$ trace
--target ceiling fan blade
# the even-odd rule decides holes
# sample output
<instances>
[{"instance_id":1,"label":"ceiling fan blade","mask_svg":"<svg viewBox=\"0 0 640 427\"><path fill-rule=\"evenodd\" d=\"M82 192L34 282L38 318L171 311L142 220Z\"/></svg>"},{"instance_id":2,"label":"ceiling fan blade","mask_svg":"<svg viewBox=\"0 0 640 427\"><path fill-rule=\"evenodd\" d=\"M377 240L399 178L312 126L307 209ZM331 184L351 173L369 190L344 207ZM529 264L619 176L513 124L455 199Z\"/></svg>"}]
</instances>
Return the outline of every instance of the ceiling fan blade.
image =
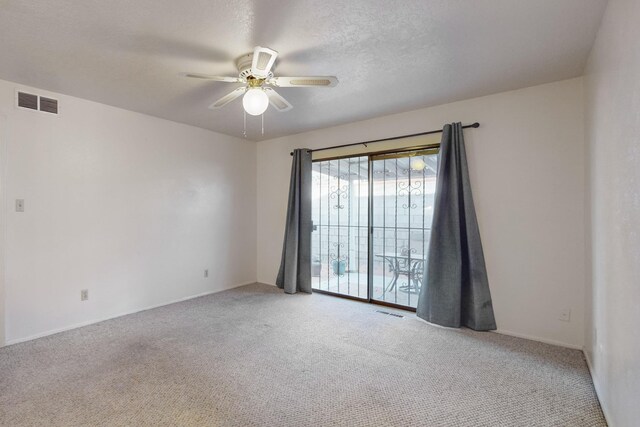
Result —
<instances>
[{"instance_id":1,"label":"ceiling fan blade","mask_svg":"<svg viewBox=\"0 0 640 427\"><path fill-rule=\"evenodd\" d=\"M234 83L239 83L244 81L238 77L218 76L211 75L196 73L181 73L180 75L184 77L195 78L199 79L216 81Z\"/></svg>"},{"instance_id":2,"label":"ceiling fan blade","mask_svg":"<svg viewBox=\"0 0 640 427\"><path fill-rule=\"evenodd\" d=\"M303 77L277 77L269 80L267 83L278 87L335 87L338 83L338 79L334 76L305 76Z\"/></svg>"},{"instance_id":3,"label":"ceiling fan blade","mask_svg":"<svg viewBox=\"0 0 640 427\"><path fill-rule=\"evenodd\" d=\"M254 50L252 61L251 72L254 76L260 78L264 78L268 77L270 71L274 63L277 56L278 56L278 52L264 47L257 46Z\"/></svg>"},{"instance_id":4,"label":"ceiling fan blade","mask_svg":"<svg viewBox=\"0 0 640 427\"><path fill-rule=\"evenodd\" d=\"M246 91L247 87L242 87L236 89L228 94L219 99L213 103L207 108L211 109L217 109L222 107L239 97L243 95Z\"/></svg>"},{"instance_id":5,"label":"ceiling fan blade","mask_svg":"<svg viewBox=\"0 0 640 427\"><path fill-rule=\"evenodd\" d=\"M263 89L267 95L269 99L270 104L279 112L283 112L291 110L294 107L290 103L273 89L268 87L264 87Z\"/></svg>"}]
</instances>

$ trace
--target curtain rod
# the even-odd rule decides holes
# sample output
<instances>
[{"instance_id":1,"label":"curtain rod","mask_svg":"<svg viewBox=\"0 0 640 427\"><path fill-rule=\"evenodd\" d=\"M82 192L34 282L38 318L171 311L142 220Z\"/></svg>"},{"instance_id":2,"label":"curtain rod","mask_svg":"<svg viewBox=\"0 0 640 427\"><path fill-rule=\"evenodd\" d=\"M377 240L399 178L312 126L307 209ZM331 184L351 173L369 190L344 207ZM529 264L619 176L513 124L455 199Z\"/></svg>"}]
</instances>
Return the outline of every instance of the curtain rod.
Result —
<instances>
[{"instance_id":1,"label":"curtain rod","mask_svg":"<svg viewBox=\"0 0 640 427\"><path fill-rule=\"evenodd\" d=\"M363 145L367 146L367 144L388 141L398 139L433 134L440 133L444 130L440 129L441 130L436 130L424 132L393 137L368 141L353 143L339 145L311 150L308 150L309 153L352 146ZM462 126L463 129L470 128L476 128L480 127L480 123L476 122L471 124ZM290 152L291 157L294 152Z\"/></svg>"}]
</instances>

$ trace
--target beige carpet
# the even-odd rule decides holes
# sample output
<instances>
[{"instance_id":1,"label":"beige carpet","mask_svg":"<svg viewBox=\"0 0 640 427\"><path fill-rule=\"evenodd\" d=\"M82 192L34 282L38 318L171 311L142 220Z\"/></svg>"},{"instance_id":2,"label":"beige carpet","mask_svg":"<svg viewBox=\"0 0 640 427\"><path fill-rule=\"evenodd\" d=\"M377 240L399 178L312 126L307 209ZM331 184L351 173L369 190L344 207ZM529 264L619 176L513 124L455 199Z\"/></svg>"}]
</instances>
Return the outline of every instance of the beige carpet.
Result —
<instances>
[{"instance_id":1,"label":"beige carpet","mask_svg":"<svg viewBox=\"0 0 640 427\"><path fill-rule=\"evenodd\" d=\"M375 312L385 308L321 295L286 295L267 285L251 285L132 315L21 344L0 349L0 423L4 426L134 426L145 425L280 426L600 426L605 425L581 352L496 334L447 330L426 324L412 316L399 318Z\"/></svg>"}]
</instances>

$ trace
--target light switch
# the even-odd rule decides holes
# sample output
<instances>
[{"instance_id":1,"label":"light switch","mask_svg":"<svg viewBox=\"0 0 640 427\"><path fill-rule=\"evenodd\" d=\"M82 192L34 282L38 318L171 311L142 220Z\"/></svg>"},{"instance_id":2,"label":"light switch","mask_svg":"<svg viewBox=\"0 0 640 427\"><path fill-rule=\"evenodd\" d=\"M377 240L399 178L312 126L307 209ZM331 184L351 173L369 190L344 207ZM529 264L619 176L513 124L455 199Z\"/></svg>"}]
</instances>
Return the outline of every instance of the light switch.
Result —
<instances>
[{"instance_id":1,"label":"light switch","mask_svg":"<svg viewBox=\"0 0 640 427\"><path fill-rule=\"evenodd\" d=\"M16 199L16 201L15 208L16 212L24 212L24 199Z\"/></svg>"}]
</instances>

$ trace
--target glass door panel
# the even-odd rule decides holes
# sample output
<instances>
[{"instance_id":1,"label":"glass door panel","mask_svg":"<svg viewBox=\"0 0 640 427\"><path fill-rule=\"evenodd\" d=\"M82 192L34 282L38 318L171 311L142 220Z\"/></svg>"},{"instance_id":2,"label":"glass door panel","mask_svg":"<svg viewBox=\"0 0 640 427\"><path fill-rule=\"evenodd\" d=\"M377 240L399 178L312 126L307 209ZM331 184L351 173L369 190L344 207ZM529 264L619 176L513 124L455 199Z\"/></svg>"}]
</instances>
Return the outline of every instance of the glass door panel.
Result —
<instances>
[{"instance_id":1,"label":"glass door panel","mask_svg":"<svg viewBox=\"0 0 640 427\"><path fill-rule=\"evenodd\" d=\"M314 162L312 174L312 215L313 223L311 259L312 288L318 290L364 299L368 299L368 241L369 187L369 168L368 157L354 157L349 158Z\"/></svg>"},{"instance_id":2,"label":"glass door panel","mask_svg":"<svg viewBox=\"0 0 640 427\"><path fill-rule=\"evenodd\" d=\"M437 165L437 150L426 150L417 152L375 156L371 156L372 180L372 292L371 299L407 307L416 308L424 271L429 242L435 190Z\"/></svg>"}]
</instances>

